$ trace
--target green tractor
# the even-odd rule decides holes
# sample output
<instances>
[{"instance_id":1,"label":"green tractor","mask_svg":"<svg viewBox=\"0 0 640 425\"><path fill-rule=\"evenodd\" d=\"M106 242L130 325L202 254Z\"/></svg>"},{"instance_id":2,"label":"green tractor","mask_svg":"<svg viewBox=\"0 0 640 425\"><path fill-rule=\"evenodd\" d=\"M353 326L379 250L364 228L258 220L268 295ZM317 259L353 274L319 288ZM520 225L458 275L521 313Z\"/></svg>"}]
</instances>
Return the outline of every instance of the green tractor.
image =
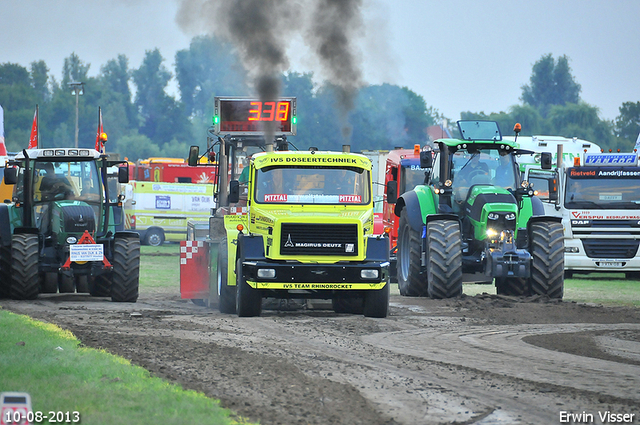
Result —
<instances>
[{"instance_id":1,"label":"green tractor","mask_svg":"<svg viewBox=\"0 0 640 425\"><path fill-rule=\"evenodd\" d=\"M562 299L564 283L564 239L561 219L545 215L543 204L535 195L532 185L521 179L516 160L517 155L531 152L518 149L517 138L520 126L515 126L516 142L503 141L497 123L489 121L458 121L460 139L440 139L435 142L436 150L421 152L421 167L430 169L425 183L397 198L392 181L386 191L391 203L395 201L394 214L400 218L398 234L397 275L400 294L408 296L427 296L438 299L455 297L462 294L463 281L495 282L497 294L517 296L540 295ZM551 153L542 153L542 167L551 167Z\"/></svg>"},{"instance_id":2,"label":"green tractor","mask_svg":"<svg viewBox=\"0 0 640 425\"><path fill-rule=\"evenodd\" d=\"M121 230L123 217L120 194L109 193L115 188L108 170L121 161L109 161L106 156L93 149L55 149L25 149L8 163L4 176L5 184L15 185L12 202L0 204L0 297L10 297L14 299L34 299L41 293L87 292L94 296L110 296L114 302L135 302L138 297L140 243L137 233ZM119 167L117 180L121 183L128 183L128 167Z\"/></svg>"}]
</instances>

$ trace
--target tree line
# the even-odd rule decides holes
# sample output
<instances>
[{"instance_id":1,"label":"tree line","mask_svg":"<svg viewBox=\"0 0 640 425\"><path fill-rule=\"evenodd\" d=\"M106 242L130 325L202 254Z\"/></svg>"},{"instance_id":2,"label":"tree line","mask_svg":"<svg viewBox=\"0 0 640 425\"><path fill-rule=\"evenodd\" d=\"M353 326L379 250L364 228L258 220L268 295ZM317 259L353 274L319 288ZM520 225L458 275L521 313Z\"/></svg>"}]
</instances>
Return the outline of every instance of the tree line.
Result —
<instances>
[{"instance_id":1,"label":"tree line","mask_svg":"<svg viewBox=\"0 0 640 425\"><path fill-rule=\"evenodd\" d=\"M0 64L0 105L4 107L6 144L9 151L19 151L27 146L35 105L39 105L40 147L74 146L75 140L75 99L69 87L70 82L84 82L84 93L79 102L79 147L94 147L98 120L98 106L102 109L104 128L110 138L105 149L133 160L155 156L184 157L192 143L205 147L207 128L211 125L214 95L252 95L250 81L232 45L210 36L192 38L189 48L176 52L174 70L169 70L158 49L147 51L139 68L131 70L127 56L121 55L106 62L95 77L89 76L90 64L85 63L74 53L64 60L61 81L54 77L44 61L33 61L28 68L12 63ZM612 122L599 119L598 108L582 101L579 96L581 88L572 75L566 55L555 60L549 53L534 64L529 84L522 86L521 104L512 106L505 112L461 112L461 119L489 119L498 121L504 134L509 134L515 122L521 122L524 135L543 134L582 138L607 147L631 150L640 129L640 102L626 102L620 108L620 115ZM356 151L371 149L391 149L397 146L409 147L427 142L426 126L446 124L455 132L455 124L408 87L383 84L361 87L347 121L351 127L351 150ZM313 73L290 72L282 75L282 95L298 97L298 135L289 139L298 149L307 149L310 145L325 150L340 150L345 141L341 131L345 120L335 102L334 89L329 82L315 83ZM168 94L167 88L174 75L178 86L178 98Z\"/></svg>"}]
</instances>

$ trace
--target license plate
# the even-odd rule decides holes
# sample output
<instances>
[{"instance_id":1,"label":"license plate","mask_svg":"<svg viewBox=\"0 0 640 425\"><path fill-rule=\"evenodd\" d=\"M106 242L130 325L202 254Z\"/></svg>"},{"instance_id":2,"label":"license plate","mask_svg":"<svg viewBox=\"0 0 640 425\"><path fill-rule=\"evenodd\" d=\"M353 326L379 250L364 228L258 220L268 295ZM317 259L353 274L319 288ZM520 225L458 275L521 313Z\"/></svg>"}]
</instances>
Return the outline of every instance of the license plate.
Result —
<instances>
[{"instance_id":1,"label":"license plate","mask_svg":"<svg viewBox=\"0 0 640 425\"><path fill-rule=\"evenodd\" d=\"M599 265L601 267L623 267L623 263L621 262L600 262Z\"/></svg>"}]
</instances>

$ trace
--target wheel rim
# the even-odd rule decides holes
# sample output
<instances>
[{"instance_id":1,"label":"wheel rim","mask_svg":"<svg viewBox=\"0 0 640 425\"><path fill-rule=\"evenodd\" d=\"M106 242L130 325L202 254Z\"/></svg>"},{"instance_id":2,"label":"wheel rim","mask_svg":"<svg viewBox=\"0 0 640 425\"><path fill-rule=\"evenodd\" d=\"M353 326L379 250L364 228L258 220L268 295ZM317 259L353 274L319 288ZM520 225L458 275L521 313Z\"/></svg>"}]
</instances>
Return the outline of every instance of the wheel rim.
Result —
<instances>
[{"instance_id":1,"label":"wheel rim","mask_svg":"<svg viewBox=\"0 0 640 425\"><path fill-rule=\"evenodd\" d=\"M160 235L156 233L152 233L148 238L149 245L154 246L159 246L161 243L161 239Z\"/></svg>"}]
</instances>

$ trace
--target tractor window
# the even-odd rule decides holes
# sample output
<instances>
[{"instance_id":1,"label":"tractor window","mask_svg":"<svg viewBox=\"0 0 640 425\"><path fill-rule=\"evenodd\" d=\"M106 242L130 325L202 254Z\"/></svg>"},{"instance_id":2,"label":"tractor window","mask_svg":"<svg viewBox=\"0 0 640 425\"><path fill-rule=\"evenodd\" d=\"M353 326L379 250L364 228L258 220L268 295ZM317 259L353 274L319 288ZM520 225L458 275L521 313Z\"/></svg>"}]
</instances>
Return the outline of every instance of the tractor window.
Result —
<instances>
[{"instance_id":1,"label":"tractor window","mask_svg":"<svg viewBox=\"0 0 640 425\"><path fill-rule=\"evenodd\" d=\"M371 198L370 189L369 172L356 167L350 168L328 167L267 167L258 170L256 174L255 194L254 199L257 203L318 204L368 204Z\"/></svg>"},{"instance_id":2,"label":"tractor window","mask_svg":"<svg viewBox=\"0 0 640 425\"><path fill-rule=\"evenodd\" d=\"M47 202L65 200L81 200L87 202L100 203L101 195L98 172L95 163L91 161L84 161L82 162L40 162L35 164L34 171L34 175L33 198L36 203L41 202Z\"/></svg>"}]
</instances>

